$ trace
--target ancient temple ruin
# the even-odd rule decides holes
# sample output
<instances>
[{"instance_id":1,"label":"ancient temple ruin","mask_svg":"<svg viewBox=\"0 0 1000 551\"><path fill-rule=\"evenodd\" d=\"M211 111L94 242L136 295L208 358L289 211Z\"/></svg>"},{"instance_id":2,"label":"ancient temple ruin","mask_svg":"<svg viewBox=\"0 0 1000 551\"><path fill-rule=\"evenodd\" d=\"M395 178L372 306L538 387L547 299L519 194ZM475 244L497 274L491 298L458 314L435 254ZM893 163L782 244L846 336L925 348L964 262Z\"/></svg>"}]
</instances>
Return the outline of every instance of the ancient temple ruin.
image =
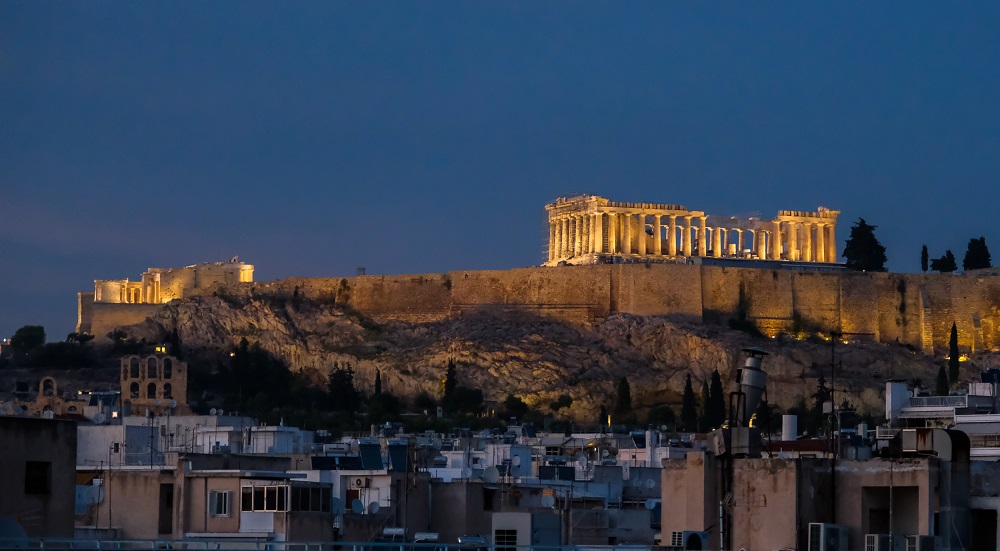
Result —
<instances>
[{"instance_id":1,"label":"ancient temple ruin","mask_svg":"<svg viewBox=\"0 0 1000 551\"><path fill-rule=\"evenodd\" d=\"M593 264L615 262L686 262L689 258L699 257L829 263L836 262L836 223L839 211L820 207L814 212L783 210L773 219L765 220L758 217L708 215L704 212L690 210L681 205L648 203L615 202L595 195L580 195L572 197L562 197L547 205L549 228L547 259L544 265L573 264Z\"/></svg>"}]
</instances>

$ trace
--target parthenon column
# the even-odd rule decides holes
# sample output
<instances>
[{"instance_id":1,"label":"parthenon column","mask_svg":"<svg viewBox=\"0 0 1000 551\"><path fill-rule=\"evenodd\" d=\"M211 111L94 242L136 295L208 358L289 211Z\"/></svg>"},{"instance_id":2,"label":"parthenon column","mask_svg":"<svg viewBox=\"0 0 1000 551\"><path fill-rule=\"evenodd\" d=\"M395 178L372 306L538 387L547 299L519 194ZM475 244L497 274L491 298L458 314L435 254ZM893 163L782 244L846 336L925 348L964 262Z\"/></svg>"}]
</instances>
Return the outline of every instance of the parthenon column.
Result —
<instances>
[{"instance_id":1,"label":"parthenon column","mask_svg":"<svg viewBox=\"0 0 1000 551\"><path fill-rule=\"evenodd\" d=\"M782 241L781 228L781 223L778 221L774 221L773 224L774 229L772 230L771 237L771 250L772 258L779 261L781 258Z\"/></svg>"},{"instance_id":2,"label":"parthenon column","mask_svg":"<svg viewBox=\"0 0 1000 551\"><path fill-rule=\"evenodd\" d=\"M549 259L550 261L556 257L556 222L553 220L549 220Z\"/></svg>"},{"instance_id":3,"label":"parthenon column","mask_svg":"<svg viewBox=\"0 0 1000 551\"><path fill-rule=\"evenodd\" d=\"M826 262L827 260L826 256L825 231L825 224L819 224L817 227L817 238L816 242L817 260L819 262Z\"/></svg>"},{"instance_id":4,"label":"parthenon column","mask_svg":"<svg viewBox=\"0 0 1000 551\"><path fill-rule=\"evenodd\" d=\"M593 252L593 231L592 222L593 218L590 214L586 213L580 216L582 217L584 230L583 237L583 253L589 253Z\"/></svg>"},{"instance_id":5,"label":"parthenon column","mask_svg":"<svg viewBox=\"0 0 1000 551\"><path fill-rule=\"evenodd\" d=\"M827 247L828 247L827 254L827 262L837 262L837 247L835 235L835 224L828 224Z\"/></svg>"},{"instance_id":6,"label":"parthenon column","mask_svg":"<svg viewBox=\"0 0 1000 551\"><path fill-rule=\"evenodd\" d=\"M712 256L717 258L722 256L722 232L720 227L716 227L712 229L713 239Z\"/></svg>"},{"instance_id":7,"label":"parthenon column","mask_svg":"<svg viewBox=\"0 0 1000 551\"><path fill-rule=\"evenodd\" d=\"M799 229L802 224L792 221L794 222L788 222L789 248L789 259L795 261L800 260L798 237Z\"/></svg>"},{"instance_id":8,"label":"parthenon column","mask_svg":"<svg viewBox=\"0 0 1000 551\"><path fill-rule=\"evenodd\" d=\"M623 213L622 218L623 223L622 224L622 254L632 254L632 223L633 215L630 213Z\"/></svg>"},{"instance_id":9,"label":"parthenon column","mask_svg":"<svg viewBox=\"0 0 1000 551\"><path fill-rule=\"evenodd\" d=\"M801 225L804 232L805 243L804 241L802 260L809 262L815 261L815 257L813 249L812 230L813 225L810 223L805 223Z\"/></svg>"},{"instance_id":10,"label":"parthenon column","mask_svg":"<svg viewBox=\"0 0 1000 551\"><path fill-rule=\"evenodd\" d=\"M571 248L571 242L572 242L570 230L571 230L571 222L569 216L563 218L563 235L561 243L561 257L565 258L570 256Z\"/></svg>"},{"instance_id":11,"label":"parthenon column","mask_svg":"<svg viewBox=\"0 0 1000 551\"><path fill-rule=\"evenodd\" d=\"M593 251L596 253L602 253L603 251L604 236L603 229L603 215L600 213L596 213L592 215L593 241Z\"/></svg>"},{"instance_id":12,"label":"parthenon column","mask_svg":"<svg viewBox=\"0 0 1000 551\"><path fill-rule=\"evenodd\" d=\"M675 215L669 215L668 240L668 254L672 256L676 256L677 252L676 220L677 216Z\"/></svg>"},{"instance_id":13,"label":"parthenon column","mask_svg":"<svg viewBox=\"0 0 1000 551\"><path fill-rule=\"evenodd\" d=\"M700 223L698 230L698 255L703 257L707 255L707 217L699 217Z\"/></svg>"},{"instance_id":14,"label":"parthenon column","mask_svg":"<svg viewBox=\"0 0 1000 551\"><path fill-rule=\"evenodd\" d=\"M744 249L744 230L738 228L733 230L737 232L737 257L742 257Z\"/></svg>"},{"instance_id":15,"label":"parthenon column","mask_svg":"<svg viewBox=\"0 0 1000 551\"><path fill-rule=\"evenodd\" d=\"M766 246L766 233L763 229L758 229L755 233L755 237L757 253L758 259L766 259L766 255L767 251Z\"/></svg>"},{"instance_id":16,"label":"parthenon column","mask_svg":"<svg viewBox=\"0 0 1000 551\"><path fill-rule=\"evenodd\" d=\"M683 255L688 257L692 256L692 216L688 215L684 215L685 223L682 229L682 233Z\"/></svg>"},{"instance_id":17,"label":"parthenon column","mask_svg":"<svg viewBox=\"0 0 1000 551\"><path fill-rule=\"evenodd\" d=\"M618 215L613 212L607 212L608 222L607 226L608 230L608 245L607 252L613 254L618 252L619 250L617 242L618 238Z\"/></svg>"},{"instance_id":18,"label":"parthenon column","mask_svg":"<svg viewBox=\"0 0 1000 551\"><path fill-rule=\"evenodd\" d=\"M647 252L647 235L645 231L645 227L646 213L640 213L638 217L637 232L637 246L638 254L645 256Z\"/></svg>"},{"instance_id":19,"label":"parthenon column","mask_svg":"<svg viewBox=\"0 0 1000 551\"><path fill-rule=\"evenodd\" d=\"M653 214L653 254L657 256L662 255L662 240L661 215L657 214Z\"/></svg>"}]
</instances>

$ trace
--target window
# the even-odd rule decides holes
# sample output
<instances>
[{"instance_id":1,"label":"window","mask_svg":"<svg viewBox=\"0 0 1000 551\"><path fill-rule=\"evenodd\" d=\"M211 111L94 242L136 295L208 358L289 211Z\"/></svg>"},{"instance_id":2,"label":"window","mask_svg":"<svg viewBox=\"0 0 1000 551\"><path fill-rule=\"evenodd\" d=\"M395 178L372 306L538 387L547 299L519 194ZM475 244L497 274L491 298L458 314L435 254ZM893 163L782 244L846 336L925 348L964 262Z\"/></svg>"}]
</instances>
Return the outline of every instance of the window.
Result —
<instances>
[{"instance_id":1,"label":"window","mask_svg":"<svg viewBox=\"0 0 1000 551\"><path fill-rule=\"evenodd\" d=\"M246 512L264 512L287 511L287 487L283 486L250 486L241 488L241 511Z\"/></svg>"},{"instance_id":2,"label":"window","mask_svg":"<svg viewBox=\"0 0 1000 551\"><path fill-rule=\"evenodd\" d=\"M172 385L169 383L165 383L163 387L163 398L167 399L171 399L173 398L172 393Z\"/></svg>"},{"instance_id":3,"label":"window","mask_svg":"<svg viewBox=\"0 0 1000 551\"><path fill-rule=\"evenodd\" d=\"M129 378L140 378L140 363L138 357L132 357L129 362Z\"/></svg>"},{"instance_id":4,"label":"window","mask_svg":"<svg viewBox=\"0 0 1000 551\"><path fill-rule=\"evenodd\" d=\"M46 496L51 494L51 463L39 461L28 461L25 463L24 484L24 491L25 495L39 495Z\"/></svg>"},{"instance_id":5,"label":"window","mask_svg":"<svg viewBox=\"0 0 1000 551\"><path fill-rule=\"evenodd\" d=\"M157 363L155 357L149 357L147 361L147 378L157 378Z\"/></svg>"},{"instance_id":6,"label":"window","mask_svg":"<svg viewBox=\"0 0 1000 551\"><path fill-rule=\"evenodd\" d=\"M139 398L140 391L139 382L131 382L129 392L131 398Z\"/></svg>"},{"instance_id":7,"label":"window","mask_svg":"<svg viewBox=\"0 0 1000 551\"><path fill-rule=\"evenodd\" d=\"M326 487L292 486L291 491L290 510L298 512L331 512L332 488Z\"/></svg>"},{"instance_id":8,"label":"window","mask_svg":"<svg viewBox=\"0 0 1000 551\"><path fill-rule=\"evenodd\" d=\"M164 358L163 363L163 379L170 379L172 376L172 362L171 358Z\"/></svg>"},{"instance_id":9,"label":"window","mask_svg":"<svg viewBox=\"0 0 1000 551\"><path fill-rule=\"evenodd\" d=\"M148 399L152 399L156 397L156 384L154 383L150 383L147 385L147 389L146 398Z\"/></svg>"},{"instance_id":10,"label":"window","mask_svg":"<svg viewBox=\"0 0 1000 551\"><path fill-rule=\"evenodd\" d=\"M499 529L494 532L495 551L516 551L517 541L517 530L505 530Z\"/></svg>"},{"instance_id":11,"label":"window","mask_svg":"<svg viewBox=\"0 0 1000 551\"><path fill-rule=\"evenodd\" d=\"M230 516L230 504L232 492L226 491L220 491L214 490L210 492L209 509L210 516L217 517L226 517Z\"/></svg>"}]
</instances>

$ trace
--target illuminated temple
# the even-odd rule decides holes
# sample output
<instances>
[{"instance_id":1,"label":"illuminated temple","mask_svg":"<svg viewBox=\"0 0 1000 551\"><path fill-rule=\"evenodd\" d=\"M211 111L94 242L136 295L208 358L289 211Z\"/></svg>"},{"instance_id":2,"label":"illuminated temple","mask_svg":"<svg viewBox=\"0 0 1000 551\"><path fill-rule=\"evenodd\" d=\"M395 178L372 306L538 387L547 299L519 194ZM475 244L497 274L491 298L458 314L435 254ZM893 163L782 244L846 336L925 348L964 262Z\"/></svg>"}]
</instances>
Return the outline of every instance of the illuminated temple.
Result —
<instances>
[{"instance_id":1,"label":"illuminated temple","mask_svg":"<svg viewBox=\"0 0 1000 551\"><path fill-rule=\"evenodd\" d=\"M753 217L711 215L671 204L616 202L593 194L559 198L547 205L549 227L546 265L618 262L682 262L692 257L703 257L829 263L836 262L836 224L839 211L820 207L814 212L783 210L770 220Z\"/></svg>"}]
</instances>

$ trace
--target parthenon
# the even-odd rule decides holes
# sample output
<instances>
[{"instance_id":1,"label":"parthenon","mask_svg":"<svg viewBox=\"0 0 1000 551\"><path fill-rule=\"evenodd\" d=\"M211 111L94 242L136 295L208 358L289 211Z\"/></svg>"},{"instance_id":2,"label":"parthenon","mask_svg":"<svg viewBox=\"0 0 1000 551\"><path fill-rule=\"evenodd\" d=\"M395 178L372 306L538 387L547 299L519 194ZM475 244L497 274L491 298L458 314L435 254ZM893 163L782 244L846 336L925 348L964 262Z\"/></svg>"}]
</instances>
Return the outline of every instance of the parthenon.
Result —
<instances>
[{"instance_id":1,"label":"parthenon","mask_svg":"<svg viewBox=\"0 0 1000 551\"><path fill-rule=\"evenodd\" d=\"M702 211L691 211L680 205L645 203L615 202L593 194L559 198L547 205L549 228L547 260L544 265L573 264L591 264L613 262L682 262L691 257L704 257L834 263L837 257L836 224L839 211L820 207L814 212L781 210L774 219L766 220L753 216L748 217L709 215Z\"/></svg>"}]
</instances>

